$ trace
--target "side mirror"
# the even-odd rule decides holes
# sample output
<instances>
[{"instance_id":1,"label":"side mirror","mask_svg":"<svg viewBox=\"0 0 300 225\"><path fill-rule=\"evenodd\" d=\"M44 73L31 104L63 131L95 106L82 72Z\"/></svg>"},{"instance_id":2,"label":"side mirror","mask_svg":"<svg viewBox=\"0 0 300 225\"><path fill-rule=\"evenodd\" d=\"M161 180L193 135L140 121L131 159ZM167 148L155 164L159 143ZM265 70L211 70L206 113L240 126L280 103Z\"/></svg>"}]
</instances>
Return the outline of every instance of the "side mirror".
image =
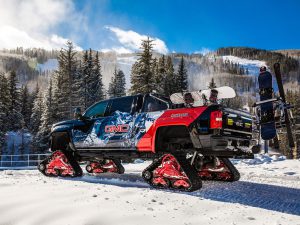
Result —
<instances>
[{"instance_id":1,"label":"side mirror","mask_svg":"<svg viewBox=\"0 0 300 225\"><path fill-rule=\"evenodd\" d=\"M82 119L81 108L80 107L76 107L74 110L74 118L77 119Z\"/></svg>"}]
</instances>

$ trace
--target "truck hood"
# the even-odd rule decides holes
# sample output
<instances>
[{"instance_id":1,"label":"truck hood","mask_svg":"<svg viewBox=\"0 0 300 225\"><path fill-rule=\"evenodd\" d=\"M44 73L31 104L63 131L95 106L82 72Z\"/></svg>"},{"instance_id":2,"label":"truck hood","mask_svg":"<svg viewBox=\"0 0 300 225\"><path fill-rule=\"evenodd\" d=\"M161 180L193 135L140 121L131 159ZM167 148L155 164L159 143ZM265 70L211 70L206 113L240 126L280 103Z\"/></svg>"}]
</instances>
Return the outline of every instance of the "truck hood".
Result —
<instances>
[{"instance_id":1,"label":"truck hood","mask_svg":"<svg viewBox=\"0 0 300 225\"><path fill-rule=\"evenodd\" d=\"M60 128L62 128L66 130L69 129L71 129L77 126L84 126L85 124L86 123L80 120L65 120L67 121L63 121L53 124L52 127L52 131L56 130Z\"/></svg>"}]
</instances>

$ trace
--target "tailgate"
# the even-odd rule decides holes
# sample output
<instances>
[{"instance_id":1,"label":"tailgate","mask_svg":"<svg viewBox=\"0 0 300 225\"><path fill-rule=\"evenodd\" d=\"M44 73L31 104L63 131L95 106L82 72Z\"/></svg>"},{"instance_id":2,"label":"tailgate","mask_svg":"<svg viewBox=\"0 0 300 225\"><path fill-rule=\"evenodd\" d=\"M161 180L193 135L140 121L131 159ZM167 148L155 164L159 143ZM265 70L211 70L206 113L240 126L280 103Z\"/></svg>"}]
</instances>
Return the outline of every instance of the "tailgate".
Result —
<instances>
[{"instance_id":1,"label":"tailgate","mask_svg":"<svg viewBox=\"0 0 300 225\"><path fill-rule=\"evenodd\" d=\"M238 133L244 136L245 135L252 135L252 117L250 113L244 111L231 109L229 108L224 108L223 111L222 123L222 127L225 132L232 133Z\"/></svg>"}]
</instances>

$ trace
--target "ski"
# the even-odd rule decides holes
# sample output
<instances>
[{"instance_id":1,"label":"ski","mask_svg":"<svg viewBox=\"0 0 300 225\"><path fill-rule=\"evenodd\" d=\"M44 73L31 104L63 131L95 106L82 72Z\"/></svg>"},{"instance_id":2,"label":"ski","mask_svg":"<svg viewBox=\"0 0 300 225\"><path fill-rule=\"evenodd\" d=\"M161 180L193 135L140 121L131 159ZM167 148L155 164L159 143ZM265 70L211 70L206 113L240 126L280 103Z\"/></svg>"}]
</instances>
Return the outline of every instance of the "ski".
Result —
<instances>
[{"instance_id":1,"label":"ski","mask_svg":"<svg viewBox=\"0 0 300 225\"><path fill-rule=\"evenodd\" d=\"M282 80L282 76L281 72L280 65L279 63L275 63L274 66L274 70L276 78L277 84L278 84L279 94L281 98L284 105L286 105L286 102L284 89ZM292 148L296 147L295 146L293 135L292 131L291 124L287 107L284 107L284 116L286 128L289 145Z\"/></svg>"}]
</instances>

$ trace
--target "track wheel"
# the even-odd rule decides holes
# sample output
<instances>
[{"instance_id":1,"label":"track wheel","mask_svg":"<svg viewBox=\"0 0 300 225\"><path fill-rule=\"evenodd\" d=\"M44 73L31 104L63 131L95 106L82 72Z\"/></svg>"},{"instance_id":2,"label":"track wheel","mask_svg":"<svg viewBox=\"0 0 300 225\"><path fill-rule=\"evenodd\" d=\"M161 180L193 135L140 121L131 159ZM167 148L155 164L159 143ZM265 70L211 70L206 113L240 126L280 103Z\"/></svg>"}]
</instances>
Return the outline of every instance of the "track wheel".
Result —
<instances>
[{"instance_id":1,"label":"track wheel","mask_svg":"<svg viewBox=\"0 0 300 225\"><path fill-rule=\"evenodd\" d=\"M87 172L92 173L98 174L110 172L111 173L117 173L122 174L126 171L125 170L120 161L121 160L115 159L104 159L100 161L97 161L89 162L86 167Z\"/></svg>"}]
</instances>

